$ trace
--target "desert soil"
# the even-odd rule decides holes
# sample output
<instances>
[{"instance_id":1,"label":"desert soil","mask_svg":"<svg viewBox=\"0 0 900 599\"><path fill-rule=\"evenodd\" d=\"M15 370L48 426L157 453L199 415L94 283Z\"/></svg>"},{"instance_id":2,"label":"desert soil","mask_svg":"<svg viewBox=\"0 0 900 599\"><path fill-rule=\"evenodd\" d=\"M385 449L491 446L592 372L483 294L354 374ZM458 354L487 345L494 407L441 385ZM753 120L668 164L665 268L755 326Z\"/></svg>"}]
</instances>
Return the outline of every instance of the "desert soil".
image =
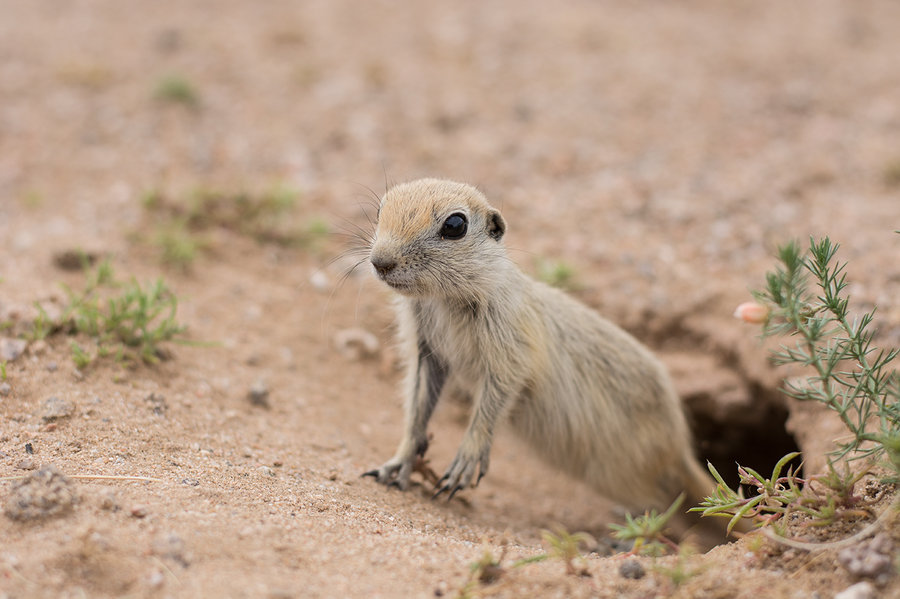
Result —
<instances>
[{"instance_id":1,"label":"desert soil","mask_svg":"<svg viewBox=\"0 0 900 599\"><path fill-rule=\"evenodd\" d=\"M387 182L434 175L476 183L506 216L511 257L528 272L557 261L573 269L576 295L653 347L669 366L698 428L698 451L726 463L762 456L762 468L797 444L818 464L833 434L826 419L785 405L755 328L732 319L733 308L762 283L777 243L827 234L842 244L856 308L878 307L879 342L900 345L900 198L900 35L900 4L890 0L763 2L528 2L174 1L4 1L0 29L0 318L10 339L35 316L33 304L65 301L61 283L79 289L84 275L59 268L53 256L76 248L110 257L118 274L146 282L162 276L180 299L178 315L194 345L169 345L171 360L129 368L103 359L79 372L72 361L69 335L53 334L7 363L7 394L0 397L0 476L30 475L46 464L69 476L147 477L143 480L49 478L57 508L30 505L47 518L0 517L0 597L455 597L486 548L509 562L542 553L541 530L557 524L603 537L622 513L599 496L538 463L511 435L499 433L488 478L453 501L431 501L427 484L402 494L359 476L392 455L401 428L401 404L388 294L363 265L344 278L357 259L339 231L372 228L364 215ZM478 594L507 597L830 597L859 581L828 551L812 554L746 538L687 559L688 579L678 587L664 570L677 564L640 558L647 575L635 581L621 576L622 557L588 556L586 577L568 576L558 560L511 569ZM284 219L302 229L324 221L334 234L297 248L255 239L234 223L205 229L202 249L187 270L164 265L143 198L152 192L183 199L199 188L260 195L276 187L298 190L297 208ZM439 473L448 464L465 427L466 407L445 401L434 418L431 463ZM380 344L375 356L351 356L334 342L347 329L363 329ZM875 589L875 596L900 597L896 574ZM899 543L900 528L888 520L887 535ZM180 77L191 89L171 91L172 77ZM4 481L0 501L8 502L14 482ZM263 402L248 399L253 388L269 393Z\"/></svg>"}]
</instances>

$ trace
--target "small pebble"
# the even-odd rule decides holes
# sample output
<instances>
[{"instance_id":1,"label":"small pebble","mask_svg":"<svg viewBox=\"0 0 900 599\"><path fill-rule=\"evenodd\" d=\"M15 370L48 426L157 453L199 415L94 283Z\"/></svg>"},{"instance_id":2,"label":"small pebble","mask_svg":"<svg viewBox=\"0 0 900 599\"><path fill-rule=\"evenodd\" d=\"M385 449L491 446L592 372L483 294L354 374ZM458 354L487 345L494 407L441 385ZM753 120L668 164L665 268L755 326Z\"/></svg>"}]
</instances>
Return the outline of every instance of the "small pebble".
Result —
<instances>
[{"instance_id":1,"label":"small pebble","mask_svg":"<svg viewBox=\"0 0 900 599\"><path fill-rule=\"evenodd\" d=\"M190 560L185 548L185 542L180 536L173 532L158 534L152 542L152 550L155 555L173 560L184 568L190 566Z\"/></svg>"},{"instance_id":2,"label":"small pebble","mask_svg":"<svg viewBox=\"0 0 900 599\"><path fill-rule=\"evenodd\" d=\"M356 360L372 358L378 355L379 351L379 343L376 337L372 333L360 328L352 328L342 330L335 334L333 339L335 347L345 358L352 360Z\"/></svg>"},{"instance_id":3,"label":"small pebble","mask_svg":"<svg viewBox=\"0 0 900 599\"><path fill-rule=\"evenodd\" d=\"M8 382L3 382L1 383L0 384L0 396L6 397L10 394L12 389Z\"/></svg>"},{"instance_id":4,"label":"small pebble","mask_svg":"<svg viewBox=\"0 0 900 599\"><path fill-rule=\"evenodd\" d=\"M16 464L16 468L22 470L32 470L36 469L36 465L33 458L28 457L22 459Z\"/></svg>"},{"instance_id":5,"label":"small pebble","mask_svg":"<svg viewBox=\"0 0 900 599\"><path fill-rule=\"evenodd\" d=\"M265 466L260 466L257 470L260 474L273 477L275 476L275 472L274 471L271 467Z\"/></svg>"},{"instance_id":6,"label":"small pebble","mask_svg":"<svg viewBox=\"0 0 900 599\"><path fill-rule=\"evenodd\" d=\"M148 406L155 415L164 416L168 408L167 401L163 395L156 393L152 393L144 399Z\"/></svg>"},{"instance_id":7,"label":"small pebble","mask_svg":"<svg viewBox=\"0 0 900 599\"><path fill-rule=\"evenodd\" d=\"M184 484L190 486L199 486L200 483L199 480L190 478L186 478L182 480L182 484Z\"/></svg>"},{"instance_id":8,"label":"small pebble","mask_svg":"<svg viewBox=\"0 0 900 599\"><path fill-rule=\"evenodd\" d=\"M11 484L9 495L4 510L5 515L13 520L26 521L62 515L70 511L78 500L75 485L70 479L61 473L53 465L48 465Z\"/></svg>"},{"instance_id":9,"label":"small pebble","mask_svg":"<svg viewBox=\"0 0 900 599\"><path fill-rule=\"evenodd\" d=\"M265 383L261 380L255 382L249 389L247 397L251 404L262 407L268 408L269 404L268 400L269 396L269 391Z\"/></svg>"},{"instance_id":10,"label":"small pebble","mask_svg":"<svg viewBox=\"0 0 900 599\"><path fill-rule=\"evenodd\" d=\"M114 512L120 509L117 498L115 492L109 491L101 497L100 501L100 505L101 509Z\"/></svg>"},{"instance_id":11,"label":"small pebble","mask_svg":"<svg viewBox=\"0 0 900 599\"><path fill-rule=\"evenodd\" d=\"M309 281L313 288L319 291L326 291L331 283L326 273L320 270L316 270L309 276Z\"/></svg>"},{"instance_id":12,"label":"small pebble","mask_svg":"<svg viewBox=\"0 0 900 599\"><path fill-rule=\"evenodd\" d=\"M71 271L80 271L87 267L92 266L96 261L98 257L97 253L87 251L80 249L69 249L56 252L53 256L53 264L62 270Z\"/></svg>"},{"instance_id":13,"label":"small pebble","mask_svg":"<svg viewBox=\"0 0 900 599\"><path fill-rule=\"evenodd\" d=\"M645 570L638 560L630 559L621 564L619 568L619 572L621 576L627 579L642 579L645 575Z\"/></svg>"},{"instance_id":14,"label":"small pebble","mask_svg":"<svg viewBox=\"0 0 900 599\"><path fill-rule=\"evenodd\" d=\"M144 518L149 514L147 507L140 505L135 505L130 509L130 513L132 517L139 518Z\"/></svg>"},{"instance_id":15,"label":"small pebble","mask_svg":"<svg viewBox=\"0 0 900 599\"><path fill-rule=\"evenodd\" d=\"M157 588L163 585L164 580L164 576L162 572L158 570L153 570L147 580L148 586L152 588Z\"/></svg>"},{"instance_id":16,"label":"small pebble","mask_svg":"<svg viewBox=\"0 0 900 599\"><path fill-rule=\"evenodd\" d=\"M855 584L834 595L834 599L875 599L876 595L874 586L870 582L864 581Z\"/></svg>"},{"instance_id":17,"label":"small pebble","mask_svg":"<svg viewBox=\"0 0 900 599\"><path fill-rule=\"evenodd\" d=\"M45 400L42 404L42 419L47 422L69 417L74 412L74 407L72 403L54 396Z\"/></svg>"},{"instance_id":18,"label":"small pebble","mask_svg":"<svg viewBox=\"0 0 900 599\"><path fill-rule=\"evenodd\" d=\"M19 358L24 352L27 346L27 342L21 339L9 338L5 337L0 339L0 361L8 362L12 362Z\"/></svg>"},{"instance_id":19,"label":"small pebble","mask_svg":"<svg viewBox=\"0 0 900 599\"><path fill-rule=\"evenodd\" d=\"M58 366L57 362L53 361L50 361L46 366L47 371L51 372L55 372L58 370Z\"/></svg>"},{"instance_id":20,"label":"small pebble","mask_svg":"<svg viewBox=\"0 0 900 599\"><path fill-rule=\"evenodd\" d=\"M891 574L891 556L893 552L893 540L885 533L879 533L874 537L858 544L841 550L838 554L838 561L852 575L859 578L869 578L874 579L878 582L886 581Z\"/></svg>"}]
</instances>

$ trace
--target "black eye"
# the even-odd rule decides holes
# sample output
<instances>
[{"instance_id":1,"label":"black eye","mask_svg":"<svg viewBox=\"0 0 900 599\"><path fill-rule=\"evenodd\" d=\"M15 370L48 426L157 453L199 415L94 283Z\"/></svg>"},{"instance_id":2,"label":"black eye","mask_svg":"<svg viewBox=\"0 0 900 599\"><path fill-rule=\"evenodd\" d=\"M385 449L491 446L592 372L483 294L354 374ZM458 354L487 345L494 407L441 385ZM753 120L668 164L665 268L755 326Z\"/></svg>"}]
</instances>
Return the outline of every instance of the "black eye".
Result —
<instances>
[{"instance_id":1,"label":"black eye","mask_svg":"<svg viewBox=\"0 0 900 599\"><path fill-rule=\"evenodd\" d=\"M464 237L467 231L467 220L465 215L461 213L455 213L446 218L441 228L440 233L441 238L444 239L456 240Z\"/></svg>"}]
</instances>

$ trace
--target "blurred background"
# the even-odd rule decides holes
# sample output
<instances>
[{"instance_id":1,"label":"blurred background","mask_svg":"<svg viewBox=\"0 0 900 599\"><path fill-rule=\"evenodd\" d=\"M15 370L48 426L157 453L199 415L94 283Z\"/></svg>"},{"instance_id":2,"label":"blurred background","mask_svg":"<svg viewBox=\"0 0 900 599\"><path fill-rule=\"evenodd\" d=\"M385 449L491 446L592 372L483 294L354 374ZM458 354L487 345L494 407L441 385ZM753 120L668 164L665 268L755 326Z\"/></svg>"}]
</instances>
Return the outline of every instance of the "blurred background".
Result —
<instances>
[{"instance_id":1,"label":"blurred background","mask_svg":"<svg viewBox=\"0 0 900 599\"><path fill-rule=\"evenodd\" d=\"M770 365L756 328L731 316L765 280L778 244L828 235L842 246L854 311L878 306L876 344L900 347L900 12L897 0L656 0L456 1L244 0L0 0L0 334L5 387L0 386L0 461L11 473L52 460L65 472L153 476L153 484L83 485L86 501L68 518L34 529L0 519L5 579L25 596L153 596L161 586L183 596L392 596L435 596L463 584L483 540L520 543L519 558L539 550L539 530L555 524L604 534L615 515L595 494L541 465L502 431L493 450L491 472L479 489L451 503L429 501L427 490L393 494L358 476L388 458L399 437L401 405L389 294L368 272L364 251L346 252L372 229L373 202L393 183L430 175L477 184L506 217L509 254L526 272L569 291L647 343L664 360L689 411L702 455L735 483L735 461L768 473L777 459L800 446L810 472L843 429L779 392L786 373ZM59 285L84 290L83 258L110 258L122 281L165 278L192 346L175 346L168 361L127 369L63 321L72 298ZM767 595L793 597L804 585L827 597L849 579L833 561L815 560L786 575L779 561L767 574ZM698 593L743 596L761 587L741 548L705 570L715 581ZM442 401L429 454L439 473L453 457L466 422L465 408ZM48 397L69 410L57 424L43 406ZM514 596L542 596L562 583L557 571L542 592L514 592ZM176 543L150 544L155 531L174 531ZM93 353L79 367L75 340ZM123 509L100 495L116 491Z\"/></svg>"},{"instance_id":2,"label":"blurred background","mask_svg":"<svg viewBox=\"0 0 900 599\"><path fill-rule=\"evenodd\" d=\"M4 2L0 33L0 241L9 253L5 275L16 290L35 277L34 265L61 245L95 247L140 261L144 245L161 245L164 259L188 267L207 247L232 243L233 238L190 238L195 228L249 230L257 239L285 239L277 224L298 223L305 238L326 238L316 252L292 254L282 263L328 265L337 278L352 264L336 258L345 248L337 233L348 224L369 227L364 211L389 183L429 175L475 183L502 209L510 226L507 245L522 268L571 290L662 352L689 404L743 421L749 404L767 405L752 418L760 425L787 417L756 348L730 319L733 307L761 284L777 243L827 234L843 245L843 257L852 261L852 294L861 307L883 306L881 335L893 344L900 340L898 249L900 170L900 5L890 0L769 2L694 0L689 2L566 0L553 3L505 2L196 1L118 2L80 1ZM384 299L360 296L350 287L353 317L369 323ZM253 258L219 249L215 261L245 272L255 269ZM242 201L273 206L268 225L237 206Z\"/></svg>"}]
</instances>

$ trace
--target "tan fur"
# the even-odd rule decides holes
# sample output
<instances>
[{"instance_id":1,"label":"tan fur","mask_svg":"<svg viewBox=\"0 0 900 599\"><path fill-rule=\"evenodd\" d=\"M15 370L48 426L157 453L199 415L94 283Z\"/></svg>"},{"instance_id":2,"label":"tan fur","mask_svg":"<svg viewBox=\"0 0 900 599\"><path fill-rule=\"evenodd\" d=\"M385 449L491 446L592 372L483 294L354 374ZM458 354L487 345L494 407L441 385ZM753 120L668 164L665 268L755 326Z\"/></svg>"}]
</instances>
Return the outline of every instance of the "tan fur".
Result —
<instances>
[{"instance_id":1,"label":"tan fur","mask_svg":"<svg viewBox=\"0 0 900 599\"><path fill-rule=\"evenodd\" d=\"M687 491L690 502L710 493L715 484L692 455L691 438L681 404L661 363L633 337L566 294L527 277L508 258L502 244L505 222L479 191L469 185L427 178L390 188L382 199L370 257L383 280L398 291L399 334L408 372L405 383L405 431L395 457L371 473L380 482L406 488L415 458L427 451L427 423L441 391L451 385L472 398L472 416L458 452L438 491L454 494L487 472L493 434L499 421L508 420L514 431L550 464L586 482L606 496L631 508L666 507L680 492ZM441 228L448 216L457 212L466 216L469 228L462 239L442 239Z\"/></svg>"}]
</instances>

